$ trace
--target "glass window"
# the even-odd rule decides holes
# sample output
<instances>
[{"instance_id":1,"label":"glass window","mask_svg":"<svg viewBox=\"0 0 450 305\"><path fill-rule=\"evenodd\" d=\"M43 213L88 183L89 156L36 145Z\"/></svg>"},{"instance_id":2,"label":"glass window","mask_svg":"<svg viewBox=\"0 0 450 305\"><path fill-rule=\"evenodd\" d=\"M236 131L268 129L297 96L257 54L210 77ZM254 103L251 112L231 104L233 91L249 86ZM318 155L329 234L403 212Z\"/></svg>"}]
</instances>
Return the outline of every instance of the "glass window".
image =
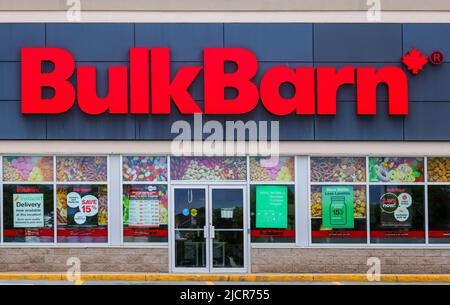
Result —
<instances>
[{"instance_id":1,"label":"glass window","mask_svg":"<svg viewBox=\"0 0 450 305\"><path fill-rule=\"evenodd\" d=\"M211 181L234 180L246 180L247 176L246 157L171 157L171 164L170 171L172 180Z\"/></svg>"},{"instance_id":2,"label":"glass window","mask_svg":"<svg viewBox=\"0 0 450 305\"><path fill-rule=\"evenodd\" d=\"M311 219L312 243L367 243L366 207L366 185L311 185Z\"/></svg>"},{"instance_id":3,"label":"glass window","mask_svg":"<svg viewBox=\"0 0 450 305\"><path fill-rule=\"evenodd\" d=\"M270 157L250 157L250 181L265 181L269 182L273 181L288 182L295 182L295 168L294 170L295 158L293 157L278 157L272 156Z\"/></svg>"},{"instance_id":4,"label":"glass window","mask_svg":"<svg viewBox=\"0 0 450 305\"><path fill-rule=\"evenodd\" d=\"M123 186L123 234L124 242L167 242L168 230L168 212L167 189L167 185L130 184L127 184Z\"/></svg>"},{"instance_id":5,"label":"glass window","mask_svg":"<svg viewBox=\"0 0 450 305\"><path fill-rule=\"evenodd\" d=\"M424 158L408 157L369 157L369 181L372 182L424 182Z\"/></svg>"},{"instance_id":6,"label":"glass window","mask_svg":"<svg viewBox=\"0 0 450 305\"><path fill-rule=\"evenodd\" d=\"M310 157L311 194L311 239L312 243L367 243L366 185L360 184L366 182L366 157ZM352 183L361 183L358 185Z\"/></svg>"},{"instance_id":7,"label":"glass window","mask_svg":"<svg viewBox=\"0 0 450 305\"><path fill-rule=\"evenodd\" d=\"M12 182L53 182L53 156L5 156L3 159L3 181Z\"/></svg>"},{"instance_id":8,"label":"glass window","mask_svg":"<svg viewBox=\"0 0 450 305\"><path fill-rule=\"evenodd\" d=\"M108 206L107 185L91 184L69 184L67 185L57 185L57 218L58 222L57 233L59 243L104 243L108 241Z\"/></svg>"},{"instance_id":9,"label":"glass window","mask_svg":"<svg viewBox=\"0 0 450 305\"><path fill-rule=\"evenodd\" d=\"M424 186L420 185L370 185L370 229L371 243L425 243L424 220Z\"/></svg>"},{"instance_id":10,"label":"glass window","mask_svg":"<svg viewBox=\"0 0 450 305\"><path fill-rule=\"evenodd\" d=\"M429 230L429 243L450 243L450 185L428 185L428 214L429 222L428 220Z\"/></svg>"},{"instance_id":11,"label":"glass window","mask_svg":"<svg viewBox=\"0 0 450 305\"><path fill-rule=\"evenodd\" d=\"M53 219L54 215L53 206L53 185L40 185L28 184L24 185L18 184L3 184L3 222L4 220L3 230L4 242L44 243L52 243L54 240L54 224Z\"/></svg>"},{"instance_id":12,"label":"glass window","mask_svg":"<svg viewBox=\"0 0 450 305\"><path fill-rule=\"evenodd\" d=\"M251 231L251 242L268 243L295 243L295 185L250 185Z\"/></svg>"},{"instance_id":13,"label":"glass window","mask_svg":"<svg viewBox=\"0 0 450 305\"><path fill-rule=\"evenodd\" d=\"M366 182L366 162L364 157L311 157L310 161L311 173L311 182Z\"/></svg>"},{"instance_id":14,"label":"glass window","mask_svg":"<svg viewBox=\"0 0 450 305\"><path fill-rule=\"evenodd\" d=\"M123 182L146 182L167 181L167 157L161 156L124 156L122 160Z\"/></svg>"},{"instance_id":15,"label":"glass window","mask_svg":"<svg viewBox=\"0 0 450 305\"><path fill-rule=\"evenodd\" d=\"M58 156L56 159L56 177L58 182L107 182L107 157L103 156Z\"/></svg>"}]
</instances>

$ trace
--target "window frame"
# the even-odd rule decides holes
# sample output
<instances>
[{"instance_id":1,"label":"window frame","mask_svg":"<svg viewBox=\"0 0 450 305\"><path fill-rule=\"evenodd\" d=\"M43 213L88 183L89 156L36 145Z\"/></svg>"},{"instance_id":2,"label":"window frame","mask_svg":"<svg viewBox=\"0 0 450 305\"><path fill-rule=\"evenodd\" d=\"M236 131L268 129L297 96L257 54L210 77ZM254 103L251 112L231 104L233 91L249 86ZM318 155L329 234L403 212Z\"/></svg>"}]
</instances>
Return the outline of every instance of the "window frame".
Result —
<instances>
[{"instance_id":1,"label":"window frame","mask_svg":"<svg viewBox=\"0 0 450 305\"><path fill-rule=\"evenodd\" d=\"M338 156L324 155L317 156L313 155L308 155L308 209L307 213L308 217L308 246L321 248L322 247L328 248L330 247L334 248L339 247L354 247L358 248L363 247L369 244L370 237L369 233L370 227L369 208L368 177L368 156L348 155L342 155ZM323 186L330 185L340 186L338 185L353 186L357 185L360 186L365 186L366 196L366 243L312 243L312 220L311 211L312 213L311 194L312 194L311 189L312 186ZM353 182L311 182L311 158L313 157L324 157L322 158L331 157L343 158L348 157L361 158L365 158L365 181Z\"/></svg>"},{"instance_id":2,"label":"window frame","mask_svg":"<svg viewBox=\"0 0 450 305\"><path fill-rule=\"evenodd\" d=\"M110 154L84 154L80 153L66 154L47 154L45 153L41 154L11 153L9 154L1 154L0 171L1 171L0 184L0 194L1 198L0 203L0 214L1 232L0 247L8 247L17 248L34 247L41 248L48 247L71 248L103 247L107 246L111 246L111 199L110 186L111 182L110 171ZM57 216L57 185L74 185L76 184L95 185L107 185L107 200L108 228L107 243L57 243L57 231L58 227ZM54 224L53 228L54 232L54 239L52 243L38 243L4 242L4 222L3 207L4 203L3 198L3 186L6 185L52 185L53 189L53 200ZM10 156L19 156L34 157L51 156L53 160L53 180L45 182L32 182L28 181L24 182L4 181L3 178L3 158ZM71 182L57 181L56 172L56 157L74 157L106 157L107 165L107 181L83 182Z\"/></svg>"},{"instance_id":3,"label":"window frame","mask_svg":"<svg viewBox=\"0 0 450 305\"><path fill-rule=\"evenodd\" d=\"M299 205L298 181L299 177L298 164L298 156L294 154L292 155L287 155L283 154L278 157L292 157L294 160L294 181L255 181L253 183L250 179L250 158L256 156L247 155L247 179L246 183L247 189L248 212L249 230L249 243L251 248L292 248L296 247L299 243L300 239L299 234ZM281 242L277 243L259 242L252 242L251 239L251 194L250 187L253 185L285 185L294 186L294 213L295 211L294 219L295 237L294 242Z\"/></svg>"},{"instance_id":4,"label":"window frame","mask_svg":"<svg viewBox=\"0 0 450 305\"><path fill-rule=\"evenodd\" d=\"M295 242L289 243L249 243L250 248L307 248L362 249L372 248L379 249L450 249L450 243L429 243L428 185L435 185L450 186L450 182L428 182L428 158L441 157L450 159L450 155L437 154L421 155L416 153L406 154L402 152L397 154L332 154L284 154L280 156L294 157L294 168L295 178L293 182L280 182L250 181L250 155L246 155L247 165L247 181L239 180L227 181L227 184L238 184L247 186L247 199L250 203L250 186L275 184L294 185L295 191ZM0 170L1 174L0 181L0 216L1 230L0 247L19 248L33 247L38 248L99 248L103 247L118 248L168 248L169 242L153 242L137 243L123 242L123 202L123 184L166 184L168 189L174 184L192 184L194 181L172 181L170 173L170 155L166 153L116 153L112 152L96 153L28 153L13 152L1 154ZM366 185L367 243L352 244L346 243L312 243L311 216L311 184L311 157L349 157L349 156L366 158L366 182L335 182L336 185ZM424 185L424 221L425 243L400 243L370 244L370 189L370 185ZM57 243L57 220L56 193L58 185L83 184L106 184L108 189L108 243ZM33 184L52 185L54 193L54 243L42 243L4 242L3 199L3 188L4 184ZM416 157L423 158L424 181L411 183L391 182L369 182L369 157ZM107 182L57 182L56 171L56 158L62 156L103 156L107 158ZM53 182L16 182L3 180L3 158L8 156L23 156L32 157L51 156L53 160ZM145 182L123 182L122 171L122 156L141 156L143 155L156 156L165 156L167 160L167 181ZM224 181L200 181L196 183L220 184ZM170 214L171 195L169 190L167 194ZM120 185L118 192L111 188L116 185ZM250 204L247 213L250 220ZM321 183L331 185L334 183ZM116 236L120 234L120 240ZM118 171L119 177L115 176ZM110 176L114 172L114 177Z\"/></svg>"},{"instance_id":5,"label":"window frame","mask_svg":"<svg viewBox=\"0 0 450 305\"><path fill-rule=\"evenodd\" d=\"M450 248L450 243L429 243L428 194L428 185L450 185L450 182L428 182L428 158L437 157L450 158L450 155L431 155L403 154L401 153L396 155L388 154L365 155L351 154L341 155L343 154L329 155L308 155L308 243L307 247L314 248L347 248L354 249L375 248L380 249L384 248L397 249L446 249ZM319 244L321 243L312 243L311 216L311 197L310 199L311 185L315 185L311 182L310 173L310 159L317 156L318 157L348 157L352 156L357 157L366 157L366 193L367 235L367 243L361 244L337 243ZM423 186L424 192L424 225L425 243L370 243L370 185L410 185ZM423 158L424 163L423 168L424 182L369 182L369 157L406 157Z\"/></svg>"},{"instance_id":6,"label":"window frame","mask_svg":"<svg viewBox=\"0 0 450 305\"><path fill-rule=\"evenodd\" d=\"M120 174L120 196L119 200L120 220L120 245L128 247L160 247L164 246L168 247L169 239L169 231L166 242L124 242L123 211L123 185L166 185L166 193L168 204L168 213L170 218L170 208L171 200L169 187L170 185L170 156L166 154L150 154L146 155L142 154L120 154L119 158ZM166 175L166 181L156 181L152 182L148 181L123 181L123 159L124 155L125 157L132 156L139 156L165 157L167 162ZM167 230L170 230L168 222L167 226L168 226Z\"/></svg>"}]
</instances>

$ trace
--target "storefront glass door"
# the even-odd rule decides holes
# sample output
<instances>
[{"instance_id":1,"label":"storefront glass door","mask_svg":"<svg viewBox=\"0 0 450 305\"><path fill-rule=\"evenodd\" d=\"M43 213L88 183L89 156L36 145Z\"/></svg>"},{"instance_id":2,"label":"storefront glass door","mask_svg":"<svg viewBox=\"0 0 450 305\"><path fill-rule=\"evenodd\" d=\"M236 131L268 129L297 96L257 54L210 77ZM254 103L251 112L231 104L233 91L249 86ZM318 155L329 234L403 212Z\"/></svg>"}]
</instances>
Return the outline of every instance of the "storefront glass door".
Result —
<instances>
[{"instance_id":1,"label":"storefront glass door","mask_svg":"<svg viewBox=\"0 0 450 305\"><path fill-rule=\"evenodd\" d=\"M245 198L245 187L241 186L174 186L172 190L171 249L172 269L177 272L241 272L246 271L247 263L247 224L245 220L246 209Z\"/></svg>"}]
</instances>

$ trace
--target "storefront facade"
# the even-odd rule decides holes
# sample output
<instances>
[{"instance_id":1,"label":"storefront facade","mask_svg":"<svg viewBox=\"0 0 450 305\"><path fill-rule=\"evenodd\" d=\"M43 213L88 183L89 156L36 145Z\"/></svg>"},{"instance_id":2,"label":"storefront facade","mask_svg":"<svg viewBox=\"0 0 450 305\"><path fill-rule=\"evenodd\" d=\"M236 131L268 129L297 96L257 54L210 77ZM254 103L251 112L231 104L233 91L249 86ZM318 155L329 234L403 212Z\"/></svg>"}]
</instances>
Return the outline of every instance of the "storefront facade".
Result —
<instances>
[{"instance_id":1,"label":"storefront facade","mask_svg":"<svg viewBox=\"0 0 450 305\"><path fill-rule=\"evenodd\" d=\"M0 272L67 271L67 258L78 257L83 272L140 272L215 273L289 272L366 273L368 258L380 258L382 273L450 273L450 94L450 64L450 24L401 22L375 23L324 23L312 17L306 22L264 22L253 17L243 22L198 20L160 22L124 20L117 22L58 22L9 22L0 24L0 148L1 159ZM182 126L189 126L188 138L196 141L211 140L212 125L235 150L206 156L192 144L191 155L179 156L174 149L174 140L180 139ZM258 140L262 134L279 144L278 156L264 156L244 145Z\"/></svg>"}]
</instances>

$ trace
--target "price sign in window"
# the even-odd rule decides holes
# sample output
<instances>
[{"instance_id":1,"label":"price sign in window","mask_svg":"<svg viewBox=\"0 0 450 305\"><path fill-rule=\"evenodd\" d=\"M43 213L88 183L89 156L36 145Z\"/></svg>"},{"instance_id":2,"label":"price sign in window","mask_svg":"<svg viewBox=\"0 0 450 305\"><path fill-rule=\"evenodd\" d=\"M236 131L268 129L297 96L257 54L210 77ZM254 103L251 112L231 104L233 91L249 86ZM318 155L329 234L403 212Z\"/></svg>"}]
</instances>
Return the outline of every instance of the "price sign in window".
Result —
<instances>
[{"instance_id":1,"label":"price sign in window","mask_svg":"<svg viewBox=\"0 0 450 305\"><path fill-rule=\"evenodd\" d=\"M123 185L123 236L125 242L167 242L168 230L168 212L167 189L166 185L130 184Z\"/></svg>"}]
</instances>

